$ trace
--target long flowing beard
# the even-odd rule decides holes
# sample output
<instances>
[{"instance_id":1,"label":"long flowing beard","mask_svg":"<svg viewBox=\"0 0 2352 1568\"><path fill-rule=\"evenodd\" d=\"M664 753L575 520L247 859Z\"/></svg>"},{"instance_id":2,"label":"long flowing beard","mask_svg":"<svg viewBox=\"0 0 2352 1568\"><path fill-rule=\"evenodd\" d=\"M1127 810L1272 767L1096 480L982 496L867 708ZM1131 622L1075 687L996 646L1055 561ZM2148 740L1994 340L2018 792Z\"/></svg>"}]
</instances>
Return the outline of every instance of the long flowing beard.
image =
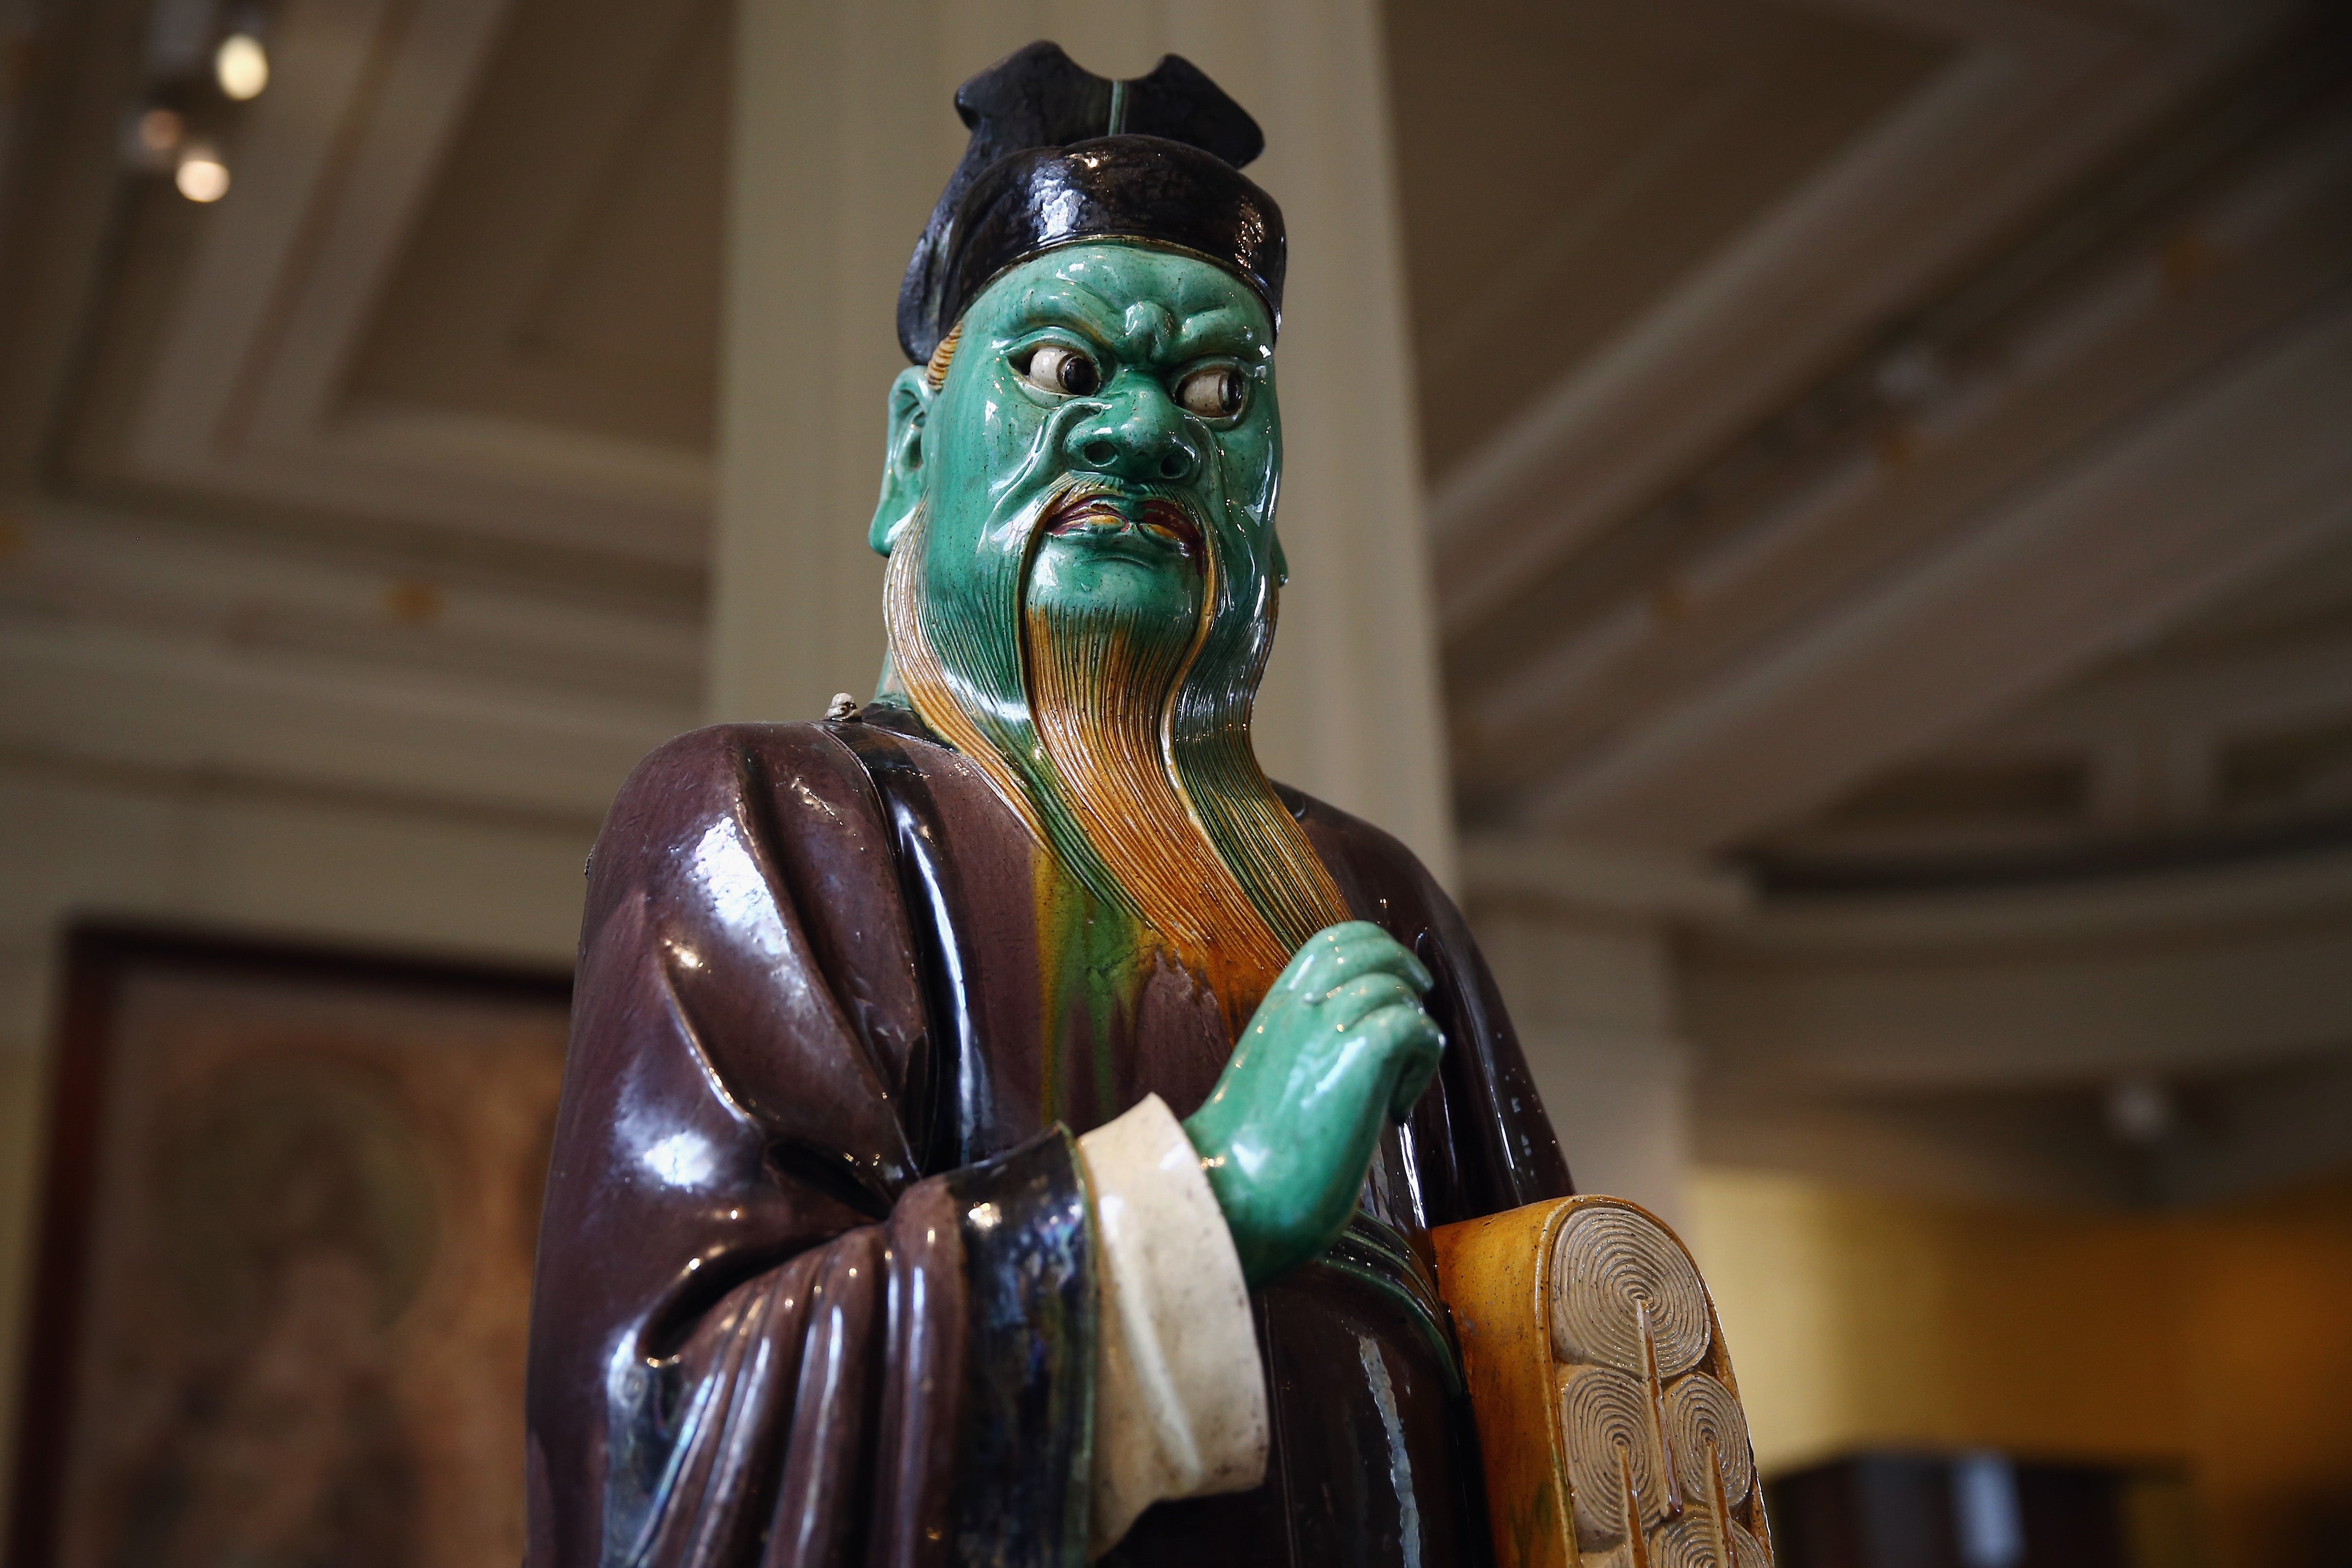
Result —
<instances>
[{"instance_id":1,"label":"long flowing beard","mask_svg":"<svg viewBox=\"0 0 2352 1568\"><path fill-rule=\"evenodd\" d=\"M1027 607L1016 620L1021 691L996 696L951 670L1003 663L1002 628L949 625L924 612L928 518L916 518L891 553L885 595L893 662L919 716L980 768L1002 799L1097 898L1147 926L1160 946L1213 989L1238 1030L1297 948L1321 927L1351 917L1335 882L1257 766L1248 738L1249 700L1263 659L1235 670L1201 670L1220 601L1216 547L1209 545L1201 616L1189 633L1143 626L1134 615L1108 609ZM1019 580L1024 582L1040 521L1067 492L1057 489L1030 520ZM1215 708L1223 722L1178 727L1176 713ZM1217 682L1218 695L1204 701L1203 681Z\"/></svg>"},{"instance_id":2,"label":"long flowing beard","mask_svg":"<svg viewBox=\"0 0 2352 1568\"><path fill-rule=\"evenodd\" d=\"M1026 616L1029 686L1034 721L1076 821L1117 882L1185 966L1202 975L1221 996L1261 998L1286 960L1287 951L1212 843L1180 793L1163 750L1163 717L1194 640L1157 636L1116 611L1031 607Z\"/></svg>"}]
</instances>

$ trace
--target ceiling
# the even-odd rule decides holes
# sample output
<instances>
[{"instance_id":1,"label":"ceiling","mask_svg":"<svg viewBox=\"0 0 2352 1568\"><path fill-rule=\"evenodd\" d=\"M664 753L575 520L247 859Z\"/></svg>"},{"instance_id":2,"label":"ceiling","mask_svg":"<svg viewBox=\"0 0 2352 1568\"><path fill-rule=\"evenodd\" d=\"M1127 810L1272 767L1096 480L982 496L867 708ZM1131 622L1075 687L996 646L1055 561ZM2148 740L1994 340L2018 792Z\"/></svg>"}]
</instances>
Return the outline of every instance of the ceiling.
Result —
<instances>
[{"instance_id":1,"label":"ceiling","mask_svg":"<svg viewBox=\"0 0 2352 1568\"><path fill-rule=\"evenodd\" d=\"M157 178L116 180L111 220L127 240L106 246L51 441L73 494L207 508L226 526L264 511L326 543L457 552L537 579L585 578L698 602L708 547L725 95L724 6L310 0L279 7L273 47L279 86L236 112L236 200L198 209Z\"/></svg>"},{"instance_id":2,"label":"ceiling","mask_svg":"<svg viewBox=\"0 0 2352 1568\"><path fill-rule=\"evenodd\" d=\"M2176 860L2352 833L2330 738L2352 721L2339 679L2343 600L2320 588L2351 525L2346 284L2352 281L2352 55L2344 28L2292 6L1847 4L1445 6L1400 0L1388 12L1455 785L1465 826L1741 858L1778 888L1941 886ZM2308 604L2266 671L2295 685L2225 719L2209 710L2225 652L2200 617L2261 615L2266 594ZM2126 737L2105 698L2121 682L2178 720Z\"/></svg>"},{"instance_id":3,"label":"ceiling","mask_svg":"<svg viewBox=\"0 0 2352 1568\"><path fill-rule=\"evenodd\" d=\"M1747 853L1770 887L1790 891L1956 886L2217 863L2337 845L2352 822L2352 541L2336 541L2032 700L1871 780L1822 810L1750 842Z\"/></svg>"},{"instance_id":4,"label":"ceiling","mask_svg":"<svg viewBox=\"0 0 2352 1568\"><path fill-rule=\"evenodd\" d=\"M1473 457L1530 399L1667 297L1698 268L1931 79L1954 51L1949 41L1861 16L1744 0L1678 0L1643 5L1515 0L1466 7L1433 0L1399 0L1386 10L1425 463L1444 474Z\"/></svg>"},{"instance_id":5,"label":"ceiling","mask_svg":"<svg viewBox=\"0 0 2352 1568\"><path fill-rule=\"evenodd\" d=\"M287 0L272 11L273 87L205 128L234 148L235 199L201 208L120 163L120 114L153 77L170 17L206 0L102 0L62 11L7 208L8 268L36 285L0 298L0 496L14 548L0 583L0 646L13 678L0 713L0 747L17 756L234 779L592 826L637 757L699 720L710 512L729 8L719 3L644 7L597 0Z\"/></svg>"},{"instance_id":6,"label":"ceiling","mask_svg":"<svg viewBox=\"0 0 2352 1568\"><path fill-rule=\"evenodd\" d=\"M1385 13L1456 792L1466 826L1738 857L1781 888L1928 884L2255 847L2346 825L2332 736L2351 722L2318 622L2271 637L2320 640L2263 667L2299 670L2297 694L2219 724L2184 715L2248 658L2198 631L2199 616L2258 615L2266 574L2311 596L2304 556L2333 562L2327 400L2346 397L2341 359L2267 360L2339 321L2352 254L2343 43L2284 0L2259 4L1673 0L1631 8L1593 0L1393 1ZM279 88L236 112L237 201L198 210L157 180L122 177L104 135L174 6L109 0L79 9L90 58L47 103L48 177L17 182L18 266L82 279L78 300L33 294L7 387L18 486L138 521L204 519L203 549L304 552L365 578L543 598L630 631L538 651L538 667L608 671L601 647L670 638L666 722L690 719L712 494L728 49L725 5L629 6L614 0L287 0L277 21ZM2255 429L2278 483L2150 518L2144 502L2229 473ZM2098 696L2120 681L2147 711L2179 686L2183 718L2159 737L2121 734ZM374 633L389 652L435 644L388 613ZM442 677L502 671L438 653ZM2285 426L2247 398L2301 405ZM639 668L600 684L645 689Z\"/></svg>"},{"instance_id":7,"label":"ceiling","mask_svg":"<svg viewBox=\"0 0 2352 1568\"><path fill-rule=\"evenodd\" d=\"M580 5L521 4L484 68L486 82L454 135L466 155L447 162L425 201L347 374L344 395L354 402L425 407L604 434L708 456L714 443L730 10L716 0L673 5L607 6L584 23Z\"/></svg>"}]
</instances>

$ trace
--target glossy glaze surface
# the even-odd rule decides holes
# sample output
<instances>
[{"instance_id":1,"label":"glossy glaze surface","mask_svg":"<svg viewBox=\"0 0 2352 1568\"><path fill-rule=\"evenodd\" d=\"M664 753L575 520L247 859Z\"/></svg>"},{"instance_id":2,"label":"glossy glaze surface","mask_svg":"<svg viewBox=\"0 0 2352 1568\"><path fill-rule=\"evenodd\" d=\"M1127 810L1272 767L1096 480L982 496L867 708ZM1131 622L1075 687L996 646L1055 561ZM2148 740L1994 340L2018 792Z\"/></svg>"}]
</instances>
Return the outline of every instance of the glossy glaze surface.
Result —
<instances>
[{"instance_id":1,"label":"glossy glaze surface","mask_svg":"<svg viewBox=\"0 0 2352 1568\"><path fill-rule=\"evenodd\" d=\"M1434 978L1399 942L1368 921L1334 924L1304 944L1244 1031L1211 1099L1184 1123L1224 1212L1249 1284L1268 1284L1325 1251L1349 1222L1374 1144L1385 1124L1402 1121L1425 1090L1440 1059L1442 1036L1420 1005Z\"/></svg>"},{"instance_id":2,"label":"glossy glaze surface","mask_svg":"<svg viewBox=\"0 0 2352 1568\"><path fill-rule=\"evenodd\" d=\"M1071 1479L1082 1476L1092 1447L1092 1385L1097 1307L1087 1202L1068 1134L1057 1126L994 1161L950 1174L945 1181L956 1199L966 1265L969 1327L987 1349L969 1359L959 1447L952 1556L964 1563L1061 1562L1083 1555L1088 1529L1087 1489Z\"/></svg>"},{"instance_id":3,"label":"glossy glaze surface","mask_svg":"<svg viewBox=\"0 0 2352 1568\"><path fill-rule=\"evenodd\" d=\"M1050 41L1029 45L965 82L956 96L956 110L972 135L915 247L900 292L897 315L900 342L910 363L925 363L972 300L1004 268L1055 243L1113 234L1155 234L1204 256L1222 257L1258 289L1272 317L1279 317L1284 255L1281 216L1269 196L1234 174L1263 151L1264 137L1252 117L1189 61L1169 55L1143 78L1116 82L1084 69ZM1064 157L1063 149L1095 143L1095 156ZM1108 137L1129 143L1106 153L1098 142Z\"/></svg>"},{"instance_id":4,"label":"glossy glaze surface","mask_svg":"<svg viewBox=\"0 0 2352 1568\"><path fill-rule=\"evenodd\" d=\"M1454 1319L1484 1453L1486 1492L1498 1568L1571 1568L1585 1563L1670 1563L1712 1568L1772 1568L1771 1539L1730 1356L1706 1289L1682 1244L1655 1216L1622 1199L1591 1195L1539 1204L1440 1227L1433 1235L1442 1290Z\"/></svg>"}]
</instances>

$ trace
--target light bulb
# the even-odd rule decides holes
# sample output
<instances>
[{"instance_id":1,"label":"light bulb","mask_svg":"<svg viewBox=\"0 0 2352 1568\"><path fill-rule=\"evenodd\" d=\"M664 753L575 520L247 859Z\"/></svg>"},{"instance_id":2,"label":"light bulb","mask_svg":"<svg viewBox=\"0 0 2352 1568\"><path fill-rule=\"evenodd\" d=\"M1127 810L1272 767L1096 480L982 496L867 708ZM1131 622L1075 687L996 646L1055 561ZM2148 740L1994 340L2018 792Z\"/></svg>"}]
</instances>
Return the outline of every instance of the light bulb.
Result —
<instances>
[{"instance_id":1,"label":"light bulb","mask_svg":"<svg viewBox=\"0 0 2352 1568\"><path fill-rule=\"evenodd\" d=\"M257 98L268 85L270 68L267 51L258 38L246 32L229 34L217 47L214 60L215 79L223 93L231 100L242 101Z\"/></svg>"},{"instance_id":2,"label":"light bulb","mask_svg":"<svg viewBox=\"0 0 2352 1568\"><path fill-rule=\"evenodd\" d=\"M229 169L207 143L194 142L189 144L176 166L174 183L181 195L191 201L202 204L215 202L226 194L230 184Z\"/></svg>"}]
</instances>

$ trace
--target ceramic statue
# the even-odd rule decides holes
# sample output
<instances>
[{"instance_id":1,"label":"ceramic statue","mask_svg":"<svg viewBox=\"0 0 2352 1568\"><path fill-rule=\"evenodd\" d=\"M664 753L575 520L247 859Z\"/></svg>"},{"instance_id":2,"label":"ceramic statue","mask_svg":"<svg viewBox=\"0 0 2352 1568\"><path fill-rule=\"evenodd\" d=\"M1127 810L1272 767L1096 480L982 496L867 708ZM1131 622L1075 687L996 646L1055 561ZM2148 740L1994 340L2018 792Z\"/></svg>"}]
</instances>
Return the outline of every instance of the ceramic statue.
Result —
<instances>
[{"instance_id":1,"label":"ceramic statue","mask_svg":"<svg viewBox=\"0 0 2352 1568\"><path fill-rule=\"evenodd\" d=\"M1277 205L1239 171L1262 147L1255 122L1196 68L1171 56L1144 79L1107 82L1041 43L971 79L955 100L972 137L908 266L897 323L910 365L888 390L885 472L870 539L886 557L888 658L876 699L815 722L730 725L687 735L648 757L620 792L592 858L571 1048L540 1246L529 1384L530 1563L536 1568L757 1564L1483 1564L1496 1553L1461 1337L1441 1296L1437 1231L1569 1196L1570 1177L1490 978L1456 910L1410 853L1381 831L1263 775L1249 729L1286 568L1276 531L1284 230Z\"/></svg>"}]
</instances>

